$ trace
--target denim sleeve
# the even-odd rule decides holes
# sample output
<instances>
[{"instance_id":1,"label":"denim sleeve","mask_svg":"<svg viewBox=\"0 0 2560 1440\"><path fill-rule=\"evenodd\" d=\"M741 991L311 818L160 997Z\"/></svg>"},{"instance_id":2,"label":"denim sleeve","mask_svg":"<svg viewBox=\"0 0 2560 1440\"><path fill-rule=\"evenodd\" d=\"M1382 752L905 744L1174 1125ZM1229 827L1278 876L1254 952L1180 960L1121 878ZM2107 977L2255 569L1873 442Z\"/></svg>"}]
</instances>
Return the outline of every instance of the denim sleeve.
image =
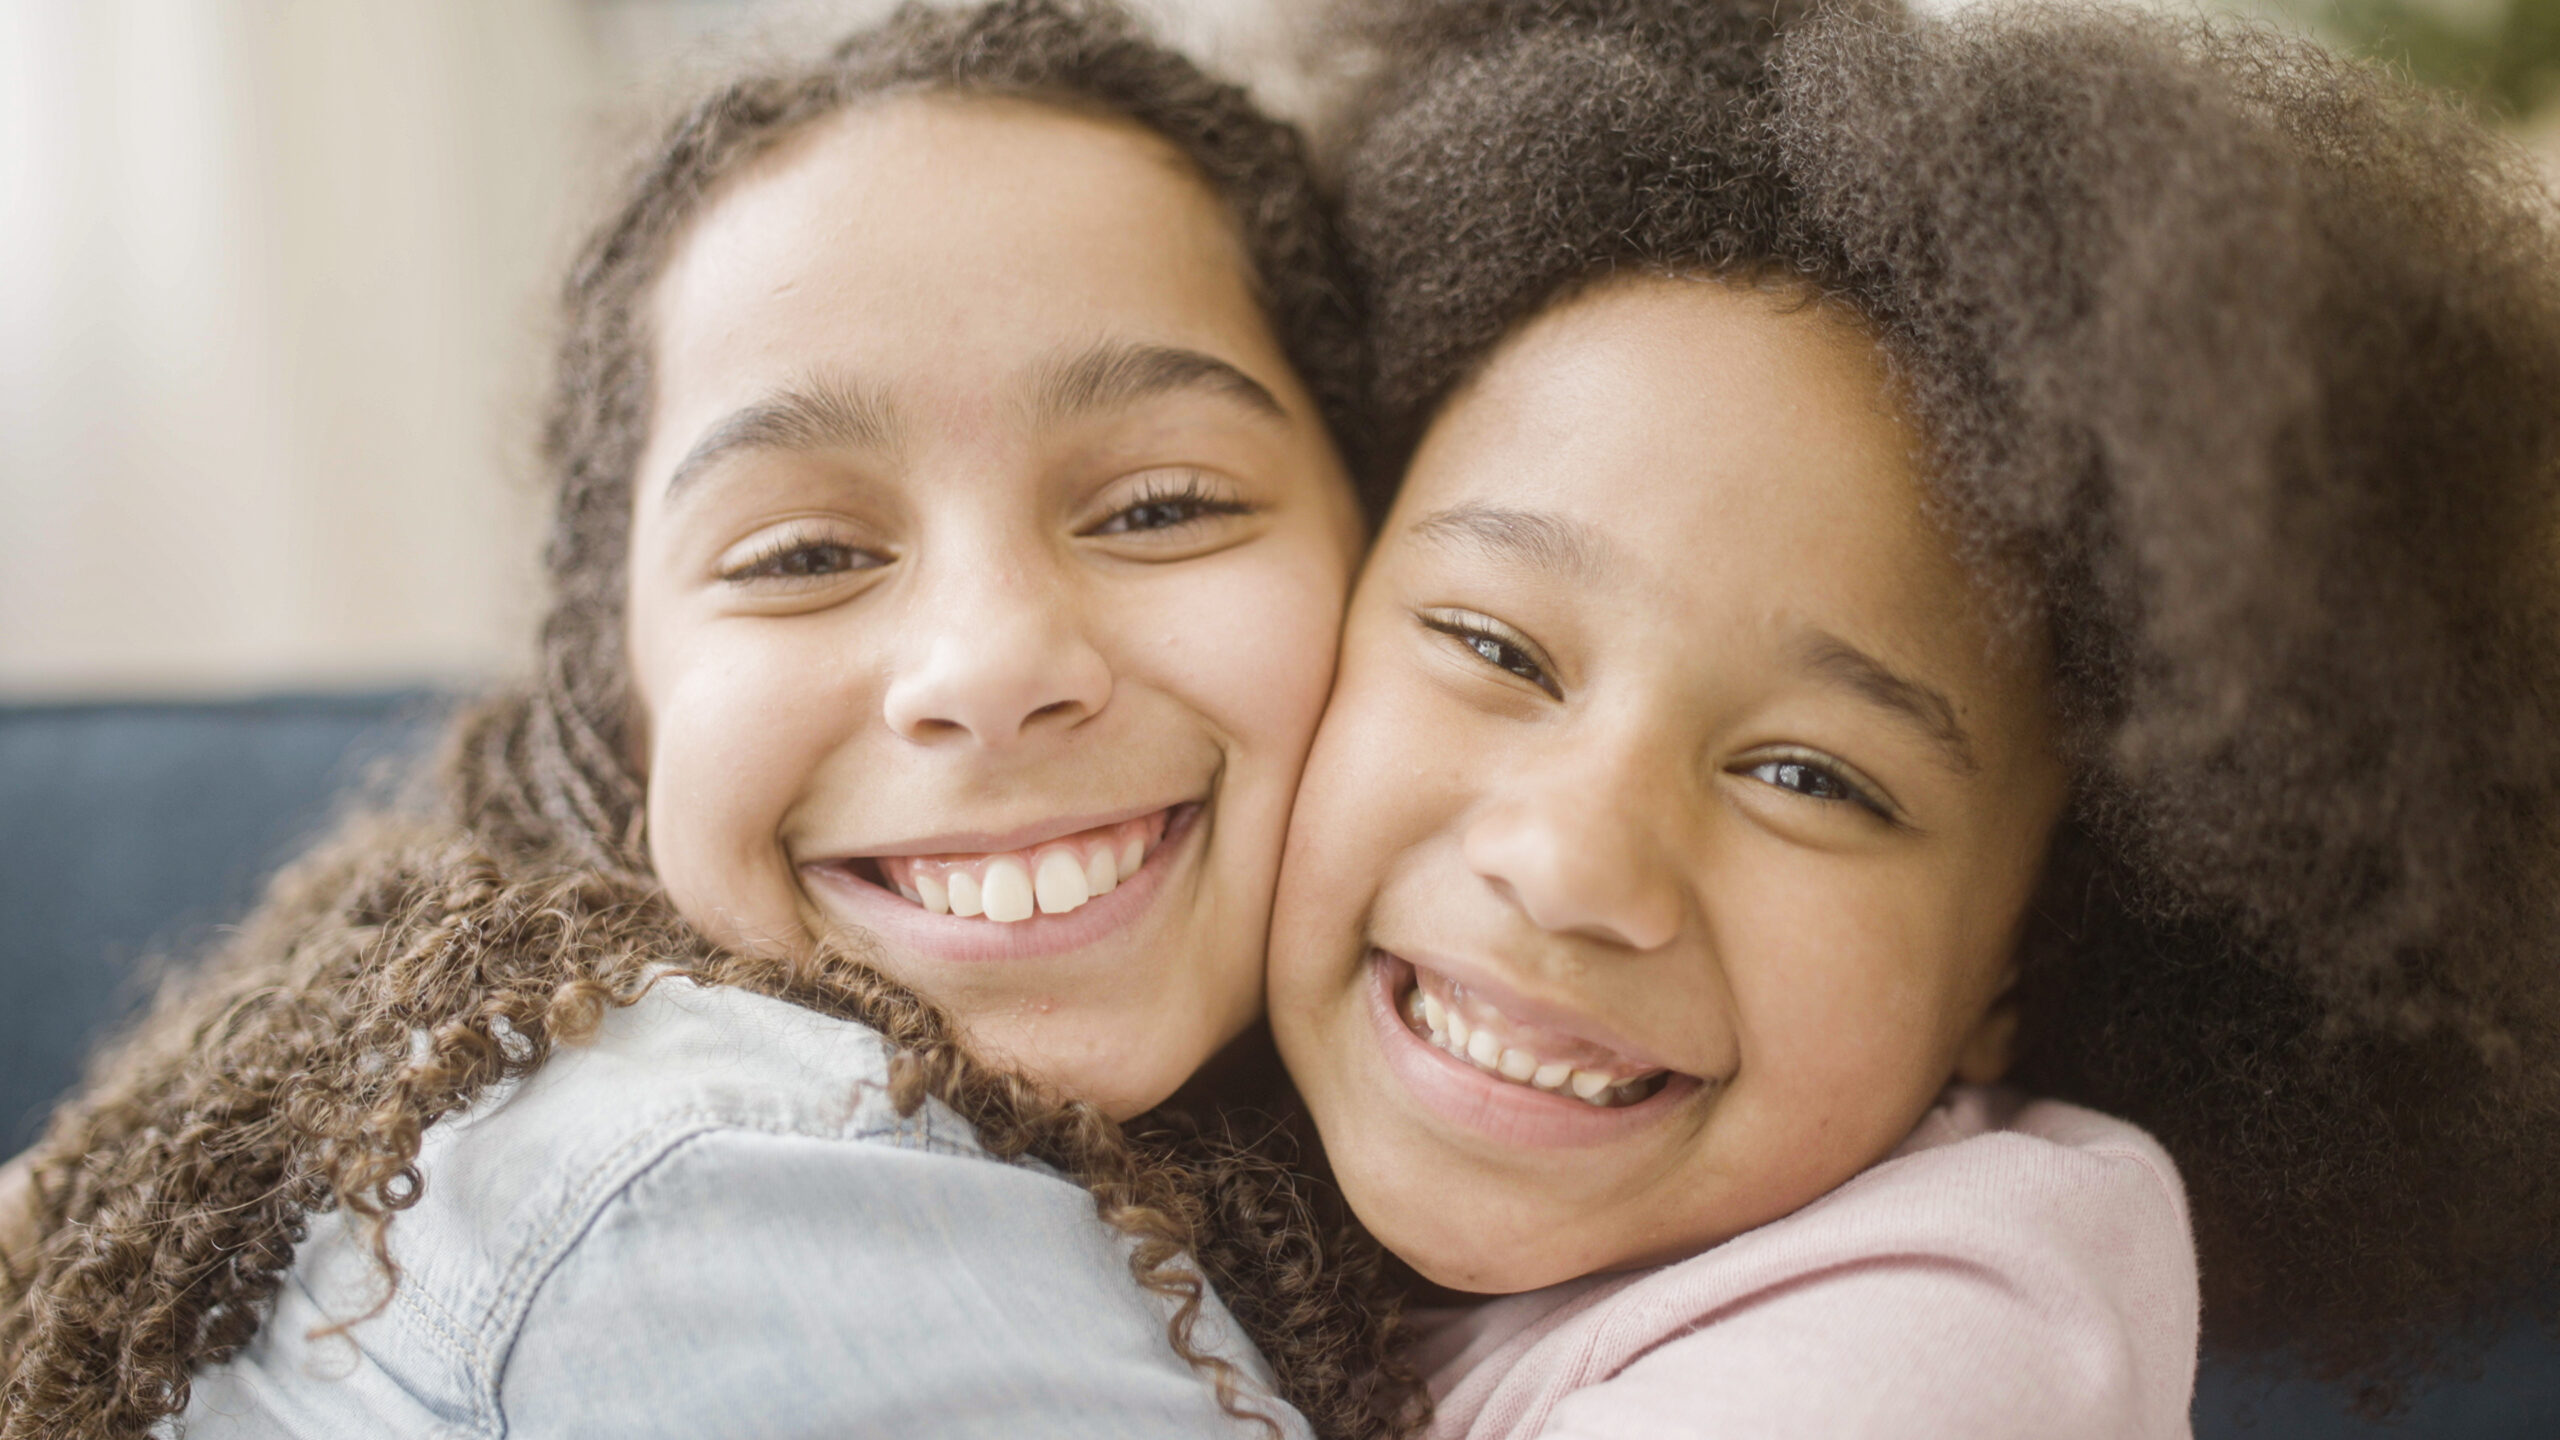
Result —
<instances>
[{"instance_id":1,"label":"denim sleeve","mask_svg":"<svg viewBox=\"0 0 2560 1440\"><path fill-rule=\"evenodd\" d=\"M1250 1436L1271 1432L1220 1411L1211 1383L1174 1353L1166 1336L1167 1307L1130 1278L1124 1242L1097 1222L1088 1192L1051 1174L986 1159L844 1138L722 1129L681 1142L606 1205L533 1294L498 1381L504 1433L512 1437L838 1437L852 1435L1122 1437ZM1267 1373L1213 1296L1194 1335L1249 1374L1248 1393L1288 1440L1309 1436L1303 1420L1268 1395Z\"/></svg>"}]
</instances>

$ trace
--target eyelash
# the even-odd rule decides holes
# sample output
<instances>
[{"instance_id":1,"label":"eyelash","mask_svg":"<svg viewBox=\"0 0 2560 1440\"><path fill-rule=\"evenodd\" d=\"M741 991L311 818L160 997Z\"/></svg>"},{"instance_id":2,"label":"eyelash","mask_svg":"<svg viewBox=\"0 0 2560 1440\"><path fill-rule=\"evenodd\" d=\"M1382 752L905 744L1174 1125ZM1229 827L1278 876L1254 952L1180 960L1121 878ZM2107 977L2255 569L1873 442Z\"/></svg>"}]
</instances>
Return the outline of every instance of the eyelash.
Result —
<instances>
[{"instance_id":1,"label":"eyelash","mask_svg":"<svg viewBox=\"0 0 2560 1440\"><path fill-rule=\"evenodd\" d=\"M1771 787L1822 804L1852 804L1889 823L1900 823L1894 811L1868 788L1847 776L1832 764L1807 754L1786 754L1758 760L1738 772ZM1791 774L1805 785L1783 783L1779 777ZM1817 788L1827 788L1837 792L1829 794L1812 793Z\"/></svg>"},{"instance_id":2,"label":"eyelash","mask_svg":"<svg viewBox=\"0 0 2560 1440\"><path fill-rule=\"evenodd\" d=\"M807 582L857 570L875 568L884 561L847 543L786 532L759 548L747 561L721 574L723 582L744 583L760 580ZM825 569L813 568L801 558L823 554L844 557L844 561Z\"/></svg>"},{"instance_id":3,"label":"eyelash","mask_svg":"<svg viewBox=\"0 0 2560 1440\"><path fill-rule=\"evenodd\" d=\"M1145 481L1137 495L1088 533L1094 535L1154 533L1190 525L1215 516L1250 514L1252 506L1214 492L1200 472L1184 472L1179 480L1153 477ZM1142 526L1122 523L1142 512L1157 509L1182 512L1162 524Z\"/></svg>"},{"instance_id":4,"label":"eyelash","mask_svg":"<svg viewBox=\"0 0 2560 1440\"><path fill-rule=\"evenodd\" d=\"M1464 611L1419 617L1424 627L1452 638L1485 663L1536 686L1551 698L1562 699L1561 690L1525 636L1485 616Z\"/></svg>"}]
</instances>

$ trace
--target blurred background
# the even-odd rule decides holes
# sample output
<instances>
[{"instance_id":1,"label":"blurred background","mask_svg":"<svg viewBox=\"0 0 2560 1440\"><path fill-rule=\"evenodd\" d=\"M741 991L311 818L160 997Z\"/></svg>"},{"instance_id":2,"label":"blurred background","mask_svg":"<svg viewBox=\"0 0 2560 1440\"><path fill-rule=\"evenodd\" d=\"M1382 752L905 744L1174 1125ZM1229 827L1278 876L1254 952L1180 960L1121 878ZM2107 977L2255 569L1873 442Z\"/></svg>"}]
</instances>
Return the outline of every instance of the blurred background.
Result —
<instances>
[{"instance_id":1,"label":"blurred background","mask_svg":"<svg viewBox=\"0 0 2560 1440\"><path fill-rule=\"evenodd\" d=\"M529 454L547 351L548 288L636 133L702 78L764 49L801 49L890 8L875 0L0 0L0 700L218 696L473 683L520 664L529 627L537 497ZM1160 7L1174 32L1219 54L1273 48L1282 8L1259 0L1203 0Z\"/></svg>"},{"instance_id":2,"label":"blurred background","mask_svg":"<svg viewBox=\"0 0 2560 1440\"><path fill-rule=\"evenodd\" d=\"M538 499L528 457L546 352L547 290L633 134L701 77L762 49L801 46L888 9L874 0L0 0L0 701L208 697L466 683L509 672L525 651ZM2457 90L2560 162L2560 0L2253 0L2261 7ZM1255 82L1277 109L1305 107L1289 44L1309 5L1277 0L1155 0L1171 31Z\"/></svg>"},{"instance_id":3,"label":"blurred background","mask_svg":"<svg viewBox=\"0 0 2560 1440\"><path fill-rule=\"evenodd\" d=\"M515 674L528 658L542 494L532 451L550 342L549 290L634 144L703 80L768 51L800 52L891 8L877 0L0 0L0 1158L30 1142L98 1025L143 992L152 955L184 954L248 904L261 877L327 821L332 797L376 762L413 752L451 696ZM2534 149L2560 185L2560 0L2240 0L2256 15L2314 31L2453 92ZM2560 1346L2519 1327L2467 1379L2429 1391L2396 1425L2365 1427L2324 1391L2208 1365L2197 1417L2202 1436L2560 1436ZM1312 0L1136 0L1176 39L1300 119L1322 108L1307 66Z\"/></svg>"}]
</instances>

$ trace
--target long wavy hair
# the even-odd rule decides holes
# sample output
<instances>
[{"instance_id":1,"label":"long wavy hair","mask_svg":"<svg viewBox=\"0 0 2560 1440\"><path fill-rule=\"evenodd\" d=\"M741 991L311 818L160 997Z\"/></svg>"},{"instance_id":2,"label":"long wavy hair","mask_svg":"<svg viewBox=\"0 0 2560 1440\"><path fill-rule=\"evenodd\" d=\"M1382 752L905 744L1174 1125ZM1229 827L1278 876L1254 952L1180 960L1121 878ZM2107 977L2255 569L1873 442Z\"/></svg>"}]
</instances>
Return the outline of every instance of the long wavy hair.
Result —
<instances>
[{"instance_id":1,"label":"long wavy hair","mask_svg":"<svg viewBox=\"0 0 2560 1440\"><path fill-rule=\"evenodd\" d=\"M229 1357L257 1331L312 1215L339 1210L358 1220L387 1270L386 1226L431 1183L416 1164L424 1131L586 1035L667 965L872 1025L894 1045L893 1086L903 1106L937 1098L974 1123L992 1154L1042 1157L1090 1188L1102 1219L1133 1237L1137 1282L1175 1302L1167 1334L1176 1351L1209 1373L1231 1413L1257 1414L1240 1375L1192 1343L1207 1268L1274 1363L1283 1391L1327 1434L1372 1427L1399 1375L1393 1311L1355 1302L1375 1267L1278 1167L1208 1123L1157 1126L1137 1144L1099 1112L973 1060L945 1015L844 951L783 963L720 952L673 914L639 841L644 786L630 759L622 603L633 473L649 424L651 357L643 306L675 241L739 168L801 127L873 97L915 91L1020 96L1123 116L1171 142L1231 211L1275 331L1362 475L1363 347L1331 223L1293 132L1156 42L1108 0L999 0L955 13L911 6L810 64L742 77L698 102L668 129L572 267L544 452L556 493L537 680L458 715L418 796L363 813L279 877L246 925L166 993L55 1116L33 1159L37 1246L0 1280L0 1440L142 1436L187 1405L191 1372Z\"/></svg>"},{"instance_id":2,"label":"long wavy hair","mask_svg":"<svg viewBox=\"0 0 2560 1440\"><path fill-rule=\"evenodd\" d=\"M2175 1155L2191 1195L2209 1335L2227 1352L2293 1352L2381 1403L2469 1320L2553 1282L2560 1253L2560 222L2528 159L2439 97L2265 28L2086 6L2000 5L1924 21L1883 0L1385 0L1370 7L1384 78L1348 156L1344 223L1367 289L1386 436L1401 445L1523 319L1616 272L1740 277L1827 298L1865 317L1931 447L1937 509L1964 554L2013 583L2005 609L2051 634L2076 786L2021 957L2019 1082L2136 1120Z\"/></svg>"}]
</instances>

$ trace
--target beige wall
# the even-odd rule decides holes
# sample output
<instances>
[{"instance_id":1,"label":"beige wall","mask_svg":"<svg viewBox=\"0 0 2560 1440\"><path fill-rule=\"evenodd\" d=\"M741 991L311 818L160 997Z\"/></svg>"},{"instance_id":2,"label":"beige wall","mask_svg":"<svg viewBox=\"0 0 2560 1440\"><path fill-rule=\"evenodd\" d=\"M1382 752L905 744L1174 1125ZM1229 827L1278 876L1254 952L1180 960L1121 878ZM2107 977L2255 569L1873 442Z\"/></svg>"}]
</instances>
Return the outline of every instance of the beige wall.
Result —
<instances>
[{"instance_id":1,"label":"beige wall","mask_svg":"<svg viewBox=\"0 0 2560 1440\"><path fill-rule=\"evenodd\" d=\"M568 0L235 3L35 2L0 5L0 692L20 696L398 683L484 673L510 663L525 610L528 510L510 487L538 338L536 292L552 261L572 142L594 86L584 13Z\"/></svg>"}]
</instances>

